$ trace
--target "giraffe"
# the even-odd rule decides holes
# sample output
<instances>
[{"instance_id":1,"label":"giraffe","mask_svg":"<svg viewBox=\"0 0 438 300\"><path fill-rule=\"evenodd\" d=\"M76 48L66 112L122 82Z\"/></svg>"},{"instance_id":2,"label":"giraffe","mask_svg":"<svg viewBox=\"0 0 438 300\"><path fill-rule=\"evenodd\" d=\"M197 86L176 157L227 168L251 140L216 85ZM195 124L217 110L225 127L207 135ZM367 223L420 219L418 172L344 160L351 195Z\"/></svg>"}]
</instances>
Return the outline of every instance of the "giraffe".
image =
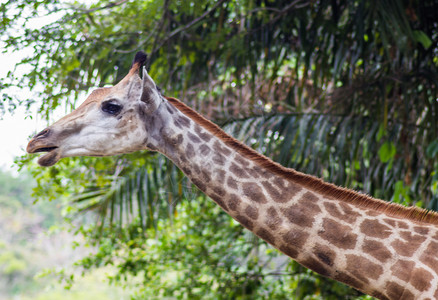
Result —
<instances>
[{"instance_id":1,"label":"giraffe","mask_svg":"<svg viewBox=\"0 0 438 300\"><path fill-rule=\"evenodd\" d=\"M47 152L37 160L41 166L52 166L63 157L76 156L106 156L142 150L158 151L172 160L196 186L220 206L223 210L253 233L302 265L318 273L349 285L358 290L381 299L438 299L438 214L421 209L393 204L325 182L318 178L281 166L230 136L217 126L177 99L163 96L143 66L142 79L138 74L146 59L144 52L138 52L127 75L116 86L97 89L75 110L34 136L27 146L28 153Z\"/></svg>"}]
</instances>

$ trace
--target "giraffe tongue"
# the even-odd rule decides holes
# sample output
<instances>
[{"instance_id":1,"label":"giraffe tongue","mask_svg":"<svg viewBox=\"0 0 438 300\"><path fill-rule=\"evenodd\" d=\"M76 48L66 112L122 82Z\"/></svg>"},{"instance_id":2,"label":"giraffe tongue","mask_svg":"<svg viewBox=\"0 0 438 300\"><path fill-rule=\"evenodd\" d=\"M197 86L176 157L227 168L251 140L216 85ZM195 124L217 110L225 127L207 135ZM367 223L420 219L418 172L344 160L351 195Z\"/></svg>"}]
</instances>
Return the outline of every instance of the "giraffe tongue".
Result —
<instances>
[{"instance_id":1,"label":"giraffe tongue","mask_svg":"<svg viewBox=\"0 0 438 300\"><path fill-rule=\"evenodd\" d=\"M60 150L59 152L57 147L46 154L42 156L38 159L38 164L41 166L47 167L53 165L60 160L61 156Z\"/></svg>"}]
</instances>

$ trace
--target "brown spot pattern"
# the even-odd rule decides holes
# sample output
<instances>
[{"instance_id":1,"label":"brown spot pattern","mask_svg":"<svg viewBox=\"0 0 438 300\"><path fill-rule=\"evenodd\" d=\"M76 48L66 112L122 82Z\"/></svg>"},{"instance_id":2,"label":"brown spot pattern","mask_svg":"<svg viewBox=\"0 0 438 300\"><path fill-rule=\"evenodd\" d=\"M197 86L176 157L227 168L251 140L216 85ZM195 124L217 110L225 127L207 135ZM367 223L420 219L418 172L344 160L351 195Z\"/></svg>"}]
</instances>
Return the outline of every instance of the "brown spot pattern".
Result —
<instances>
[{"instance_id":1,"label":"brown spot pattern","mask_svg":"<svg viewBox=\"0 0 438 300\"><path fill-rule=\"evenodd\" d=\"M211 173L209 171L205 170L204 169L201 173L202 176L205 182L207 183L211 181Z\"/></svg>"},{"instance_id":2,"label":"brown spot pattern","mask_svg":"<svg viewBox=\"0 0 438 300\"><path fill-rule=\"evenodd\" d=\"M273 176L274 176L271 172L258 166L254 166L253 169L255 171L261 176L266 179L268 179L272 177Z\"/></svg>"},{"instance_id":3,"label":"brown spot pattern","mask_svg":"<svg viewBox=\"0 0 438 300\"><path fill-rule=\"evenodd\" d=\"M381 223L377 220L373 220L367 219L361 223L360 228L361 232L365 235L382 239L387 238L392 234L392 232L391 228Z\"/></svg>"},{"instance_id":4,"label":"brown spot pattern","mask_svg":"<svg viewBox=\"0 0 438 300\"><path fill-rule=\"evenodd\" d=\"M282 236L283 240L286 244L294 247L295 248L302 248L309 236L309 233L303 232L305 231L294 229L296 230L291 230Z\"/></svg>"},{"instance_id":5,"label":"brown spot pattern","mask_svg":"<svg viewBox=\"0 0 438 300\"><path fill-rule=\"evenodd\" d=\"M201 171L200 167L196 164L193 164L192 167L196 174L199 174Z\"/></svg>"},{"instance_id":6,"label":"brown spot pattern","mask_svg":"<svg viewBox=\"0 0 438 300\"><path fill-rule=\"evenodd\" d=\"M314 252L318 259L323 263L329 266L333 266L335 258L336 258L336 253L330 249L330 247L317 243L314 248Z\"/></svg>"},{"instance_id":7,"label":"brown spot pattern","mask_svg":"<svg viewBox=\"0 0 438 300\"><path fill-rule=\"evenodd\" d=\"M392 300L385 295L377 291L372 291L370 294L370 296L372 296L378 299L383 300Z\"/></svg>"},{"instance_id":8,"label":"brown spot pattern","mask_svg":"<svg viewBox=\"0 0 438 300\"><path fill-rule=\"evenodd\" d=\"M415 263L411 261L399 260L391 267L392 275L401 279L402 280L407 282L411 276L411 273L414 267Z\"/></svg>"},{"instance_id":9,"label":"brown spot pattern","mask_svg":"<svg viewBox=\"0 0 438 300\"><path fill-rule=\"evenodd\" d=\"M304 266L322 275L327 276L330 274L330 271L322 264L316 259L312 257L308 257L299 262Z\"/></svg>"},{"instance_id":10,"label":"brown spot pattern","mask_svg":"<svg viewBox=\"0 0 438 300\"><path fill-rule=\"evenodd\" d=\"M337 280L346 284L354 287L360 289L363 287L363 283L350 275L346 273L337 271L337 274L333 277Z\"/></svg>"},{"instance_id":11,"label":"brown spot pattern","mask_svg":"<svg viewBox=\"0 0 438 300\"><path fill-rule=\"evenodd\" d=\"M403 240L398 239L394 241L391 245L396 251L399 254L405 256L412 256L418 249L426 239L426 237L419 235L414 234L408 231L404 231L400 233L400 236Z\"/></svg>"},{"instance_id":12,"label":"brown spot pattern","mask_svg":"<svg viewBox=\"0 0 438 300\"><path fill-rule=\"evenodd\" d=\"M402 221L397 221L397 224L399 228L404 229L409 229L409 225L406 223Z\"/></svg>"},{"instance_id":13,"label":"brown spot pattern","mask_svg":"<svg viewBox=\"0 0 438 300\"><path fill-rule=\"evenodd\" d=\"M265 229L264 228L260 228L254 233L264 240L273 245L275 244L275 240L274 236Z\"/></svg>"},{"instance_id":14,"label":"brown spot pattern","mask_svg":"<svg viewBox=\"0 0 438 300\"><path fill-rule=\"evenodd\" d=\"M202 140L195 135L190 132L187 133L189 139L195 143L200 143L201 141Z\"/></svg>"},{"instance_id":15,"label":"brown spot pattern","mask_svg":"<svg viewBox=\"0 0 438 300\"><path fill-rule=\"evenodd\" d=\"M273 181L274 184L280 189L285 189L287 188L287 184L286 180L283 179L279 177L276 177Z\"/></svg>"},{"instance_id":16,"label":"brown spot pattern","mask_svg":"<svg viewBox=\"0 0 438 300\"><path fill-rule=\"evenodd\" d=\"M227 206L223 200L223 197L214 193L210 195L210 199L211 198L221 207L225 210L228 211L228 207Z\"/></svg>"},{"instance_id":17,"label":"brown spot pattern","mask_svg":"<svg viewBox=\"0 0 438 300\"><path fill-rule=\"evenodd\" d=\"M312 227L314 220L314 216L321 212L319 208L317 209L319 210L313 210L308 206L296 204L294 204L288 208L283 211L283 213L291 223L296 224L303 227Z\"/></svg>"},{"instance_id":18,"label":"brown spot pattern","mask_svg":"<svg viewBox=\"0 0 438 300\"><path fill-rule=\"evenodd\" d=\"M254 225L253 226L253 222L246 217L241 215L238 215L234 218L245 227L250 230L252 230Z\"/></svg>"},{"instance_id":19,"label":"brown spot pattern","mask_svg":"<svg viewBox=\"0 0 438 300\"><path fill-rule=\"evenodd\" d=\"M171 114L174 114L174 107L172 110L171 105L166 105L166 107L167 111Z\"/></svg>"},{"instance_id":20,"label":"brown spot pattern","mask_svg":"<svg viewBox=\"0 0 438 300\"><path fill-rule=\"evenodd\" d=\"M215 153L212 159L216 164L224 166L223 165L225 164L225 160L226 161L224 156L218 153Z\"/></svg>"},{"instance_id":21,"label":"brown spot pattern","mask_svg":"<svg viewBox=\"0 0 438 300\"><path fill-rule=\"evenodd\" d=\"M423 263L432 269L437 273L438 273L438 259L436 255L438 252L438 243L433 241L431 241L421 256L420 259Z\"/></svg>"},{"instance_id":22,"label":"brown spot pattern","mask_svg":"<svg viewBox=\"0 0 438 300\"><path fill-rule=\"evenodd\" d=\"M182 125L182 123L181 125L177 119L174 119L173 122L175 126L181 129L185 129L184 128Z\"/></svg>"},{"instance_id":23,"label":"brown spot pattern","mask_svg":"<svg viewBox=\"0 0 438 300\"><path fill-rule=\"evenodd\" d=\"M309 208L310 209L316 211L321 211L321 210L318 204L319 200L318 199L314 194L310 192L306 192L298 201L298 203Z\"/></svg>"},{"instance_id":24,"label":"brown spot pattern","mask_svg":"<svg viewBox=\"0 0 438 300\"><path fill-rule=\"evenodd\" d=\"M214 186L213 188L212 186L212 190L217 194L222 197L225 196L226 192L225 189L221 188L223 187L218 186Z\"/></svg>"},{"instance_id":25,"label":"brown spot pattern","mask_svg":"<svg viewBox=\"0 0 438 300\"><path fill-rule=\"evenodd\" d=\"M356 221L357 217L353 215L347 214L342 213L338 208L336 203L332 202L324 202L324 206L329 214L337 219L339 219L351 224L352 223L353 223Z\"/></svg>"},{"instance_id":26,"label":"brown spot pattern","mask_svg":"<svg viewBox=\"0 0 438 300\"><path fill-rule=\"evenodd\" d=\"M245 170L236 165L237 164L232 163L230 169L230 171L234 174L239 178L249 178L248 174L245 171Z\"/></svg>"},{"instance_id":27,"label":"brown spot pattern","mask_svg":"<svg viewBox=\"0 0 438 300\"><path fill-rule=\"evenodd\" d=\"M234 178L230 176L227 179L227 184L230 188L234 189L238 189L238 186L236 180L234 180Z\"/></svg>"},{"instance_id":28,"label":"brown spot pattern","mask_svg":"<svg viewBox=\"0 0 438 300\"><path fill-rule=\"evenodd\" d=\"M205 192L206 190L206 186L202 181L197 178L191 178L191 180L200 190Z\"/></svg>"},{"instance_id":29,"label":"brown spot pattern","mask_svg":"<svg viewBox=\"0 0 438 300\"><path fill-rule=\"evenodd\" d=\"M258 173L252 168L246 168L246 172L251 176L256 179L260 177Z\"/></svg>"},{"instance_id":30,"label":"brown spot pattern","mask_svg":"<svg viewBox=\"0 0 438 300\"><path fill-rule=\"evenodd\" d=\"M369 278L376 280L383 274L383 268L381 265L373 263L373 262L366 258L358 255L349 254L345 256L347 260L347 265L346 270L352 274L357 278L364 282L369 282Z\"/></svg>"},{"instance_id":31,"label":"brown spot pattern","mask_svg":"<svg viewBox=\"0 0 438 300\"><path fill-rule=\"evenodd\" d=\"M391 219L383 219L384 222L393 227L396 227L396 223L395 220Z\"/></svg>"},{"instance_id":32,"label":"brown spot pattern","mask_svg":"<svg viewBox=\"0 0 438 300\"><path fill-rule=\"evenodd\" d=\"M347 225L343 225L335 221L330 219L324 218L323 221L323 230L318 233L320 237L328 241L338 247L342 249L354 249L357 241L357 235L351 232L351 228Z\"/></svg>"},{"instance_id":33,"label":"brown spot pattern","mask_svg":"<svg viewBox=\"0 0 438 300\"><path fill-rule=\"evenodd\" d=\"M146 145L149 150L156 151L157 149L153 144L149 143Z\"/></svg>"},{"instance_id":34,"label":"brown spot pattern","mask_svg":"<svg viewBox=\"0 0 438 300\"><path fill-rule=\"evenodd\" d=\"M281 203L285 203L291 200L293 197L301 188L294 185L289 187L285 189L278 190L268 181L263 181L262 184L268 193L274 201Z\"/></svg>"},{"instance_id":35,"label":"brown spot pattern","mask_svg":"<svg viewBox=\"0 0 438 300\"><path fill-rule=\"evenodd\" d=\"M247 206L245 210L246 215L250 218L255 220L256 219L258 218L259 214L258 209L252 206Z\"/></svg>"},{"instance_id":36,"label":"brown spot pattern","mask_svg":"<svg viewBox=\"0 0 438 300\"><path fill-rule=\"evenodd\" d=\"M168 142L173 145L179 145L183 142L183 138L182 134L179 134L175 137L170 137L168 138Z\"/></svg>"},{"instance_id":37,"label":"brown spot pattern","mask_svg":"<svg viewBox=\"0 0 438 300\"><path fill-rule=\"evenodd\" d=\"M218 181L220 183L224 183L225 177L226 179L225 171L221 170L217 170L216 172L215 170L216 175L215 177L217 182Z\"/></svg>"},{"instance_id":38,"label":"brown spot pattern","mask_svg":"<svg viewBox=\"0 0 438 300\"><path fill-rule=\"evenodd\" d=\"M182 171L187 175L191 175L192 172L191 171L187 166L181 166Z\"/></svg>"},{"instance_id":39,"label":"brown spot pattern","mask_svg":"<svg viewBox=\"0 0 438 300\"><path fill-rule=\"evenodd\" d=\"M182 126L190 128L190 119L182 115L180 115L176 118L177 120Z\"/></svg>"},{"instance_id":40,"label":"brown spot pattern","mask_svg":"<svg viewBox=\"0 0 438 300\"><path fill-rule=\"evenodd\" d=\"M281 251L290 257L294 259L298 256L298 251L295 249L291 247L286 245L283 245L279 247L280 252Z\"/></svg>"},{"instance_id":41,"label":"brown spot pattern","mask_svg":"<svg viewBox=\"0 0 438 300\"><path fill-rule=\"evenodd\" d=\"M426 239L424 236L415 234L409 231L403 231L400 233L400 237L407 241L409 241L412 243L418 244L422 244Z\"/></svg>"},{"instance_id":42,"label":"brown spot pattern","mask_svg":"<svg viewBox=\"0 0 438 300\"><path fill-rule=\"evenodd\" d=\"M179 157L180 162L183 163L188 163L188 161L187 157L183 154L182 153Z\"/></svg>"},{"instance_id":43,"label":"brown spot pattern","mask_svg":"<svg viewBox=\"0 0 438 300\"><path fill-rule=\"evenodd\" d=\"M229 156L232 152L231 150L224 146L218 141L215 141L214 146L215 150L226 156Z\"/></svg>"},{"instance_id":44,"label":"brown spot pattern","mask_svg":"<svg viewBox=\"0 0 438 300\"><path fill-rule=\"evenodd\" d=\"M260 203L267 203L267 202L266 198L261 189L257 184L253 183L243 183L242 186L243 191L244 195L248 197L251 200Z\"/></svg>"},{"instance_id":45,"label":"brown spot pattern","mask_svg":"<svg viewBox=\"0 0 438 300\"><path fill-rule=\"evenodd\" d=\"M190 159L194 157L195 155L195 151L193 145L189 143L188 145L187 143L186 152L185 150L188 159Z\"/></svg>"},{"instance_id":46,"label":"brown spot pattern","mask_svg":"<svg viewBox=\"0 0 438 300\"><path fill-rule=\"evenodd\" d=\"M405 288L394 282L389 282L386 287L386 290L388 295L390 299L397 299L410 300L414 300L415 298L413 294L409 291L404 289Z\"/></svg>"},{"instance_id":47,"label":"brown spot pattern","mask_svg":"<svg viewBox=\"0 0 438 300\"><path fill-rule=\"evenodd\" d=\"M388 212L396 217L405 218L412 221L417 222L424 220L425 223L434 224L438 224L438 214L434 213L427 214L425 211L417 208L408 208L398 207L388 203L383 202L353 191L336 187L330 184L325 183L319 179L314 177L302 174L300 175L292 170L287 170L263 156L259 154L247 146L226 134L216 125L209 121L187 106L175 98L165 97L168 101L186 115L195 120L195 124L202 125L203 128L226 144L231 148L240 153L246 155L267 169L272 174L281 174L296 181L305 185L309 184L329 195L336 195L336 197L347 202L363 201L366 207L378 211L382 214Z\"/></svg>"},{"instance_id":48,"label":"brown spot pattern","mask_svg":"<svg viewBox=\"0 0 438 300\"><path fill-rule=\"evenodd\" d=\"M423 235L427 235L429 233L429 229L427 227L417 226L415 228L414 226L414 231L419 234Z\"/></svg>"},{"instance_id":49,"label":"brown spot pattern","mask_svg":"<svg viewBox=\"0 0 438 300\"><path fill-rule=\"evenodd\" d=\"M201 128L198 124L195 124L195 125L194 129L196 133L200 138L206 142L209 142L211 140L212 136L211 134L203 132Z\"/></svg>"},{"instance_id":50,"label":"brown spot pattern","mask_svg":"<svg viewBox=\"0 0 438 300\"><path fill-rule=\"evenodd\" d=\"M236 155L234 160L239 164L245 167L249 165L249 161L245 159L240 155Z\"/></svg>"},{"instance_id":51,"label":"brown spot pattern","mask_svg":"<svg viewBox=\"0 0 438 300\"><path fill-rule=\"evenodd\" d=\"M403 256L412 256L416 250L421 245L413 241L403 241L399 239L397 239L391 243L392 248L399 254Z\"/></svg>"},{"instance_id":52,"label":"brown spot pattern","mask_svg":"<svg viewBox=\"0 0 438 300\"><path fill-rule=\"evenodd\" d=\"M410 282L415 288L421 292L428 291L431 286L431 282L433 279L433 275L428 271L423 268L417 268L413 270Z\"/></svg>"},{"instance_id":53,"label":"brown spot pattern","mask_svg":"<svg viewBox=\"0 0 438 300\"><path fill-rule=\"evenodd\" d=\"M342 211L342 219L347 222L353 224L351 223L355 223L357 220L357 218L361 216L361 214L353 209L351 205L344 202L339 202L340 207Z\"/></svg>"},{"instance_id":54,"label":"brown spot pattern","mask_svg":"<svg viewBox=\"0 0 438 300\"><path fill-rule=\"evenodd\" d=\"M236 211L237 211L239 207L240 201L237 196L238 195L232 194L229 196L228 205L228 206L231 210Z\"/></svg>"},{"instance_id":55,"label":"brown spot pattern","mask_svg":"<svg viewBox=\"0 0 438 300\"><path fill-rule=\"evenodd\" d=\"M391 253L384 244L378 241L370 240L365 238L364 243L362 249L365 253L369 254L383 263L392 257Z\"/></svg>"},{"instance_id":56,"label":"brown spot pattern","mask_svg":"<svg viewBox=\"0 0 438 300\"><path fill-rule=\"evenodd\" d=\"M381 214L380 212L372 210L367 210L366 213L368 216L375 217Z\"/></svg>"},{"instance_id":57,"label":"brown spot pattern","mask_svg":"<svg viewBox=\"0 0 438 300\"><path fill-rule=\"evenodd\" d=\"M210 147L204 144L199 147L200 153L201 155L206 156L211 152L211 151Z\"/></svg>"},{"instance_id":58,"label":"brown spot pattern","mask_svg":"<svg viewBox=\"0 0 438 300\"><path fill-rule=\"evenodd\" d=\"M310 192L306 192L302 197L300 200L301 201L304 203L313 203L315 204L319 201L317 196L314 194ZM297 189L300 189L298 186Z\"/></svg>"},{"instance_id":59,"label":"brown spot pattern","mask_svg":"<svg viewBox=\"0 0 438 300\"><path fill-rule=\"evenodd\" d=\"M279 216L275 208L273 207L269 207L267 210L267 216L265 220L265 224L271 229L273 230L277 229L280 224L281 226L282 220Z\"/></svg>"}]
</instances>

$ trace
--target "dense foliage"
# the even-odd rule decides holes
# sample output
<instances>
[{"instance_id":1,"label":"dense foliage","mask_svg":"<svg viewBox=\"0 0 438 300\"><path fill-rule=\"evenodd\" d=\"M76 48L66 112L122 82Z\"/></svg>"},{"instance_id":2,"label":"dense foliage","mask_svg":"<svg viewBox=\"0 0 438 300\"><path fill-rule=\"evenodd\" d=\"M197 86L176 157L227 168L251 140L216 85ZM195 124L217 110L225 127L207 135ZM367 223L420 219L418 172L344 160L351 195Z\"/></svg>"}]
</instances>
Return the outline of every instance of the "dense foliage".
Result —
<instances>
[{"instance_id":1,"label":"dense foliage","mask_svg":"<svg viewBox=\"0 0 438 300\"><path fill-rule=\"evenodd\" d=\"M225 0L183 1L97 1L93 4L53 0L37 1L19 0L1 4L3 41L6 51L30 47L35 50L31 56L23 59L23 64L32 66L24 76L2 79L2 86L14 85L30 87L36 94L35 100L23 100L20 105L37 105L41 115L50 116L50 111L61 105L73 106L91 87L115 83L126 73L135 52L142 49L150 54L150 73L167 95L178 97L219 124L232 134L280 163L386 200L438 210L438 102L438 3L432 0L396 1L313 1ZM72 213L95 209L100 217L96 225L78 230L99 246L97 254L78 263L86 269L105 264L114 264L120 269L116 281L134 276L139 283L138 295L173 296L178 298L203 297L283 297L337 299L341 296L357 297L356 292L305 270L292 262L278 268L280 254L238 226L222 212L206 201L168 160L153 153L137 153L111 158L85 158L65 159L50 169L39 169L33 162L33 157L23 157L20 163L28 165L39 183L34 196L53 199L68 195L73 200ZM40 15L56 16L55 20L42 27L25 27ZM4 98L13 104L20 99Z\"/></svg>"}]
</instances>

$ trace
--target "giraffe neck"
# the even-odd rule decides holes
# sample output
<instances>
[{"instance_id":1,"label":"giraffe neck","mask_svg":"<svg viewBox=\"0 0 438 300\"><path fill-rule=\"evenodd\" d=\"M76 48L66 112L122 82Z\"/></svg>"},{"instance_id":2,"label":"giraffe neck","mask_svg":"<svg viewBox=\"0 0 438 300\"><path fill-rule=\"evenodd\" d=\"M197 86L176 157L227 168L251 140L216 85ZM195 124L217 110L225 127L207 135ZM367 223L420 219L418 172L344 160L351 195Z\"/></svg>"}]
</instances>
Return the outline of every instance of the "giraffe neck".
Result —
<instances>
[{"instance_id":1,"label":"giraffe neck","mask_svg":"<svg viewBox=\"0 0 438 300\"><path fill-rule=\"evenodd\" d=\"M359 194L351 192L351 195L359 199L354 201L338 200L335 192L325 193L318 184L308 185L295 178L300 178L301 174L287 177L272 170L267 163L258 161L246 153L235 150L233 138L219 137L196 120L187 115L187 107L179 105L175 100L163 104L168 113L167 120L158 131L165 137L160 143L156 142L149 144L149 148L160 151L171 159L191 180L195 185L217 203L231 216L252 232L301 264L323 275L345 283L359 290L382 299L399 299L403 297L415 299L438 298L438 228L434 223L408 219L404 220L389 212L398 207L388 206L387 212L367 207L368 202L361 206ZM338 194L349 195L348 191L340 189ZM381 203L373 199L374 203Z\"/></svg>"}]
</instances>

